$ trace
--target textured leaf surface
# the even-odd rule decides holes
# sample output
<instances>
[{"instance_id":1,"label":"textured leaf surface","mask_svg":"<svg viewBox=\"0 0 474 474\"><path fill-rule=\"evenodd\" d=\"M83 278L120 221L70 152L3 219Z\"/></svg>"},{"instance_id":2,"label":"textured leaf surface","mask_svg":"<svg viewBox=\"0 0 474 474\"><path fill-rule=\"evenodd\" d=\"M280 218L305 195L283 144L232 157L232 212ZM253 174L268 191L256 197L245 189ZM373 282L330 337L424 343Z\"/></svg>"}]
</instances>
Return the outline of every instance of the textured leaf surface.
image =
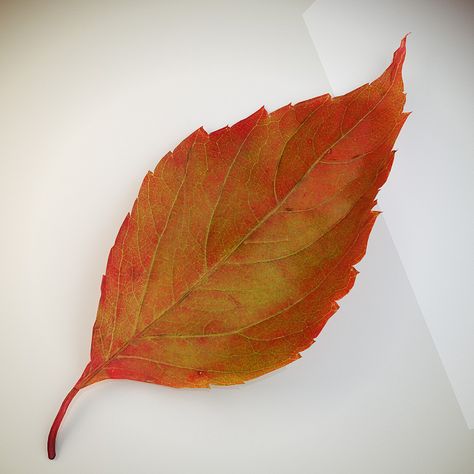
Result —
<instances>
[{"instance_id":1,"label":"textured leaf surface","mask_svg":"<svg viewBox=\"0 0 474 474\"><path fill-rule=\"evenodd\" d=\"M167 155L146 175L131 213L125 218L109 256L93 335L90 362L64 402L53 425L48 443L49 457L54 457L54 442L59 425L72 398L81 388L105 379L130 379L178 387L203 387L241 383L293 362L312 342L338 307L337 302L353 285L357 272L352 266L362 258L377 213L372 211L378 190L386 180L393 160L392 146L407 116L403 111L405 100L401 71L405 53L405 38L382 77L341 97L322 96L267 113L264 108L236 124L209 134L201 127Z\"/></svg>"}]
</instances>

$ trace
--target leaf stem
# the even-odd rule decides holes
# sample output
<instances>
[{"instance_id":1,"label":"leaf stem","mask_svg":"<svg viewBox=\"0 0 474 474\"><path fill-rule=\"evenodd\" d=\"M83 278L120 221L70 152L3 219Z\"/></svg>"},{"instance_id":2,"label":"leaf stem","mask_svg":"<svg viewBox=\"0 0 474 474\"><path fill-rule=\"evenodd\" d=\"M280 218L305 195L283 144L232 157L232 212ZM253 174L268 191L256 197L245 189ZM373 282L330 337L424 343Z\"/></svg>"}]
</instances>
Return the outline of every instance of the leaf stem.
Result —
<instances>
[{"instance_id":1,"label":"leaf stem","mask_svg":"<svg viewBox=\"0 0 474 474\"><path fill-rule=\"evenodd\" d=\"M55 445L56 443L56 437L63 418L67 410L69 405L74 397L78 393L79 389L74 386L66 396L60 407L58 412L54 420L49 433L47 444L48 455L49 459L54 459L56 455Z\"/></svg>"}]
</instances>

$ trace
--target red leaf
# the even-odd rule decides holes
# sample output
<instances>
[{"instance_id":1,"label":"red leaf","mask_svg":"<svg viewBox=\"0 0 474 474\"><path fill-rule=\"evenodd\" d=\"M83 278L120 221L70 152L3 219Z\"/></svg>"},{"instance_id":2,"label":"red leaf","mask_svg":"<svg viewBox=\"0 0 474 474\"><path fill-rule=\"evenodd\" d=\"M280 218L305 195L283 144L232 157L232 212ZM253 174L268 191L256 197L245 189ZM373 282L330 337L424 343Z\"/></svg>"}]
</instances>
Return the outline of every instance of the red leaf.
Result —
<instances>
[{"instance_id":1,"label":"red leaf","mask_svg":"<svg viewBox=\"0 0 474 474\"><path fill-rule=\"evenodd\" d=\"M401 71L405 55L405 37L387 70L377 80L338 98L326 95L281 108L269 114L264 108L238 123L209 134L201 127L165 156L145 178L130 214L125 218L109 256L92 340L91 361L61 406L48 438L48 456L54 459L56 434L70 401L80 389L105 379L130 379L177 387L204 387L242 383L283 366L300 357L300 352L310 346L329 318L338 308L336 302L352 288L357 272L353 267L365 253L367 240L377 214L372 210L377 192L387 178L394 157L393 144L408 114L402 112L405 101Z\"/></svg>"}]
</instances>

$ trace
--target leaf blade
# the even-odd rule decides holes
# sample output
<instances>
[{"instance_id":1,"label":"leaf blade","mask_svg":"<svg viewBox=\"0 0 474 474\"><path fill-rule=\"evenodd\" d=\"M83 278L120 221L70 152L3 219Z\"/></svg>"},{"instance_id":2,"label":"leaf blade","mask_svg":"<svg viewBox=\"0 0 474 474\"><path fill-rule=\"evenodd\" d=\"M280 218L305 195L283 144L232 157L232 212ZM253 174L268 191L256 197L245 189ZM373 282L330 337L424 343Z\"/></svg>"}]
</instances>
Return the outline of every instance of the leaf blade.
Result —
<instances>
[{"instance_id":1,"label":"leaf blade","mask_svg":"<svg viewBox=\"0 0 474 474\"><path fill-rule=\"evenodd\" d=\"M321 96L268 113L263 107L237 124L209 133L200 127L160 161L154 171L146 174L131 213L125 218L109 256L92 340L91 361L74 387L75 391L104 379L125 378L178 387L203 387L241 383L287 364L300 357L300 352L309 347L338 307L336 302L350 290L357 274L354 265L363 257L377 213L372 210L377 192L387 179L394 158L393 144L408 114L402 112L405 101L401 71L405 55L405 37L389 68L376 80L340 97Z\"/></svg>"}]
</instances>

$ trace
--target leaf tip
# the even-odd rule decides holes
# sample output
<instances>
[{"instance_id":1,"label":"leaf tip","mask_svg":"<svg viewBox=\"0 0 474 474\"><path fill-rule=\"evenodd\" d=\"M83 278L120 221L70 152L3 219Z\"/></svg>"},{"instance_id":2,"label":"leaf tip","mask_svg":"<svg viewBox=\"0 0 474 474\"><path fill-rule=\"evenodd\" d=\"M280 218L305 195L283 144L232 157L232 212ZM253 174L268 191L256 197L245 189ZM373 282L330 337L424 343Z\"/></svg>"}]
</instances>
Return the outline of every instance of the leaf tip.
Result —
<instances>
[{"instance_id":1,"label":"leaf tip","mask_svg":"<svg viewBox=\"0 0 474 474\"><path fill-rule=\"evenodd\" d=\"M399 48L396 50L393 56L393 63L396 65L402 65L405 59L406 53L406 43L407 37L409 33L407 33L401 40Z\"/></svg>"}]
</instances>

